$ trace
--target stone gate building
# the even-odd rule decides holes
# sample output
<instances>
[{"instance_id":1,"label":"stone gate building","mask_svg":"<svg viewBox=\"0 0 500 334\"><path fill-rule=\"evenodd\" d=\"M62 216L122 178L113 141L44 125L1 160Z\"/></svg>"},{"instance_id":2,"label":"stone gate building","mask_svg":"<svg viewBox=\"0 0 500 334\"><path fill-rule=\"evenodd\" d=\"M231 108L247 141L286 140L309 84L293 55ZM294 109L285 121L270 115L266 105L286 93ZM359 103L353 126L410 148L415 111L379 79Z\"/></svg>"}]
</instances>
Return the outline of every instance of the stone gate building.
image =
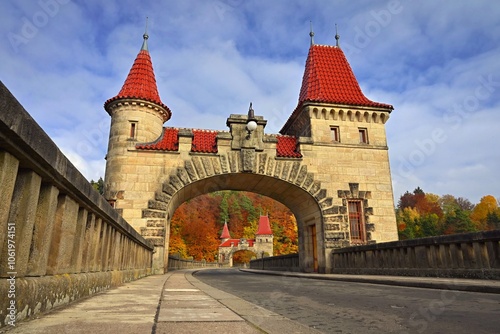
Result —
<instances>
[{"instance_id":1,"label":"stone gate building","mask_svg":"<svg viewBox=\"0 0 500 334\"><path fill-rule=\"evenodd\" d=\"M273 244L274 236L271 229L268 216L260 216L257 230L255 234L255 239L247 239L243 238L237 239L231 238L226 221L225 223L220 237L221 243L219 246L218 263L231 266L233 265L233 255L239 251L249 251L254 253L256 258L260 258L266 256L273 256Z\"/></svg>"},{"instance_id":2,"label":"stone gate building","mask_svg":"<svg viewBox=\"0 0 500 334\"><path fill-rule=\"evenodd\" d=\"M340 46L315 45L311 42L297 106L290 114L279 134L266 134L265 110L256 116L252 108L241 114L230 114L226 123L228 130L214 131L164 126L173 113L160 99L147 43L148 36L144 35L143 45L119 93L103 105L111 117L111 124L105 175L105 197L137 231L153 242L156 248L154 263L157 272L162 272L166 266L165 254L168 250L170 219L179 205L196 196L220 190L238 190L255 192L272 198L289 207L294 214L298 225L300 266L303 271L331 272L331 249L352 245L397 240L397 233L385 125L393 109L391 105L372 101L365 97Z\"/></svg>"}]
</instances>

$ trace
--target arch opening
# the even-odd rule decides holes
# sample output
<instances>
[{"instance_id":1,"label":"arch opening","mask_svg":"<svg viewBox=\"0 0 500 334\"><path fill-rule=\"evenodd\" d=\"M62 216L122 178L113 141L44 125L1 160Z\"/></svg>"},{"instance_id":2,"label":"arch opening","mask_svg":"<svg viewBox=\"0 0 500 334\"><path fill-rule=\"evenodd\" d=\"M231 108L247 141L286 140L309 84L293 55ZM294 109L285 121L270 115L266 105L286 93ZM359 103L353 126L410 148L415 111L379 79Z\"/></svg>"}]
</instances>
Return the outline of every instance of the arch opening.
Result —
<instances>
[{"instance_id":1,"label":"arch opening","mask_svg":"<svg viewBox=\"0 0 500 334\"><path fill-rule=\"evenodd\" d=\"M322 209L313 195L303 188L294 184L271 176L249 173L233 173L211 176L186 184L175 192L168 202L166 210L166 230L169 231L172 217L177 209L181 204L198 196L223 190L247 191L266 196L279 202L288 207L294 215L297 222L300 270L305 271L317 271L324 272L326 265L325 254L317 249L323 249L323 242ZM165 251L167 256L169 245L169 234L165 238ZM168 256L165 257L168 262Z\"/></svg>"}]
</instances>

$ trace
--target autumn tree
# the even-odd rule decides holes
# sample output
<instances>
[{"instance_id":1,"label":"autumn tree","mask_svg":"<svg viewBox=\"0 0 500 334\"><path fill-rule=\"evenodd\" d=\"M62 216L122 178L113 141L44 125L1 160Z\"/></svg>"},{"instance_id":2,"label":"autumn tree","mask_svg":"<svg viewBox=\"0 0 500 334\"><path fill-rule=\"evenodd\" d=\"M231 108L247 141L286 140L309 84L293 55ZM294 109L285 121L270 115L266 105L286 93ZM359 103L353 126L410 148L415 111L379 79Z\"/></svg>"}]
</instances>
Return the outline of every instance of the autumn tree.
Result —
<instances>
[{"instance_id":1,"label":"autumn tree","mask_svg":"<svg viewBox=\"0 0 500 334\"><path fill-rule=\"evenodd\" d=\"M492 229L492 226L488 222L488 217L490 214L490 219L493 218L498 210L498 203L495 197L491 195L488 195L481 198L480 203L475 206L471 213L470 217L476 226L478 230L485 230Z\"/></svg>"},{"instance_id":2,"label":"autumn tree","mask_svg":"<svg viewBox=\"0 0 500 334\"><path fill-rule=\"evenodd\" d=\"M255 193L231 191L219 191L210 194L199 196L184 203L176 210L171 221L169 254L177 253L197 259L205 258L208 262L218 254L219 237L222 231L224 221L228 221L231 237L253 239L257 230L260 215L268 214L274 235L275 245L274 255L294 253L298 252L298 244L297 225L294 217L290 210L282 204L267 197ZM245 260L248 255L242 256Z\"/></svg>"},{"instance_id":3,"label":"autumn tree","mask_svg":"<svg viewBox=\"0 0 500 334\"><path fill-rule=\"evenodd\" d=\"M398 203L397 214L398 232L400 239L411 239L439 235L441 230L440 223L443 216L443 211L440 204L440 196L429 193L426 194L419 186L412 193L406 192L401 197Z\"/></svg>"}]
</instances>

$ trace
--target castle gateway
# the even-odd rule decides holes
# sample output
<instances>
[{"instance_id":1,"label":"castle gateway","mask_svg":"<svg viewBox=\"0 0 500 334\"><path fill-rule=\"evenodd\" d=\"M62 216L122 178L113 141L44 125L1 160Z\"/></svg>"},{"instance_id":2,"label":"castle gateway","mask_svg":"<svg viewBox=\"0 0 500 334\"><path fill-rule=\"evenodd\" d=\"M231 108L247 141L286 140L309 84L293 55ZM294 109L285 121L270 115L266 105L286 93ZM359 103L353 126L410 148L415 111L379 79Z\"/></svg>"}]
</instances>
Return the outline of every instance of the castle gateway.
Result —
<instances>
[{"instance_id":1,"label":"castle gateway","mask_svg":"<svg viewBox=\"0 0 500 334\"><path fill-rule=\"evenodd\" d=\"M156 246L154 266L157 273L162 273L166 267L169 239L170 219L179 205L196 196L221 190L234 190L255 192L272 198L286 205L294 214L298 225L300 270L305 271L331 272L331 249L353 245L398 240L385 127L393 107L387 104L374 102L365 97L340 46L315 45L311 42L297 106L286 120L279 134L267 134L265 114L256 115L251 105L247 112L229 115L226 124L229 130L213 131L163 126L171 117L171 111L160 99L147 43L148 36L144 35L143 45L118 95L106 101L104 107L111 117L111 124L105 176L105 197L135 229Z\"/></svg>"}]
</instances>

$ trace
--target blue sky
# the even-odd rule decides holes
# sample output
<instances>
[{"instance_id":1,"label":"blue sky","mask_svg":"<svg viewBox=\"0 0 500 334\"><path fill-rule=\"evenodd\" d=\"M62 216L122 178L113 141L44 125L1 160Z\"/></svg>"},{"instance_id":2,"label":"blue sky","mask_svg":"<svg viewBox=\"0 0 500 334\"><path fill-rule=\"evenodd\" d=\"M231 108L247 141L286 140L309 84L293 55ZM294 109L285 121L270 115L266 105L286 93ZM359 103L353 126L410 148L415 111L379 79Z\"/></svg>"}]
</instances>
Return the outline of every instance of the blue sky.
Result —
<instances>
[{"instance_id":1,"label":"blue sky","mask_svg":"<svg viewBox=\"0 0 500 334\"><path fill-rule=\"evenodd\" d=\"M465 197L475 203L488 194L500 197L500 137L498 129L500 122L500 5L492 1L417 1L405 0L377 1L223 0L131 1L22 0L0 2L0 28L2 41L0 51L0 79L70 159L89 180L103 176L110 120L102 104L118 93L141 46L145 25L145 16L149 17L149 45L161 99L174 112L168 126L226 130L225 122L230 113L245 113L251 100L257 113L268 120L267 133L277 133L296 106L309 45L309 25L313 22L316 43L334 45L335 22L341 36L340 43L366 96L372 100L392 104L395 109L386 125L395 197L419 186L427 192Z\"/></svg>"}]
</instances>

